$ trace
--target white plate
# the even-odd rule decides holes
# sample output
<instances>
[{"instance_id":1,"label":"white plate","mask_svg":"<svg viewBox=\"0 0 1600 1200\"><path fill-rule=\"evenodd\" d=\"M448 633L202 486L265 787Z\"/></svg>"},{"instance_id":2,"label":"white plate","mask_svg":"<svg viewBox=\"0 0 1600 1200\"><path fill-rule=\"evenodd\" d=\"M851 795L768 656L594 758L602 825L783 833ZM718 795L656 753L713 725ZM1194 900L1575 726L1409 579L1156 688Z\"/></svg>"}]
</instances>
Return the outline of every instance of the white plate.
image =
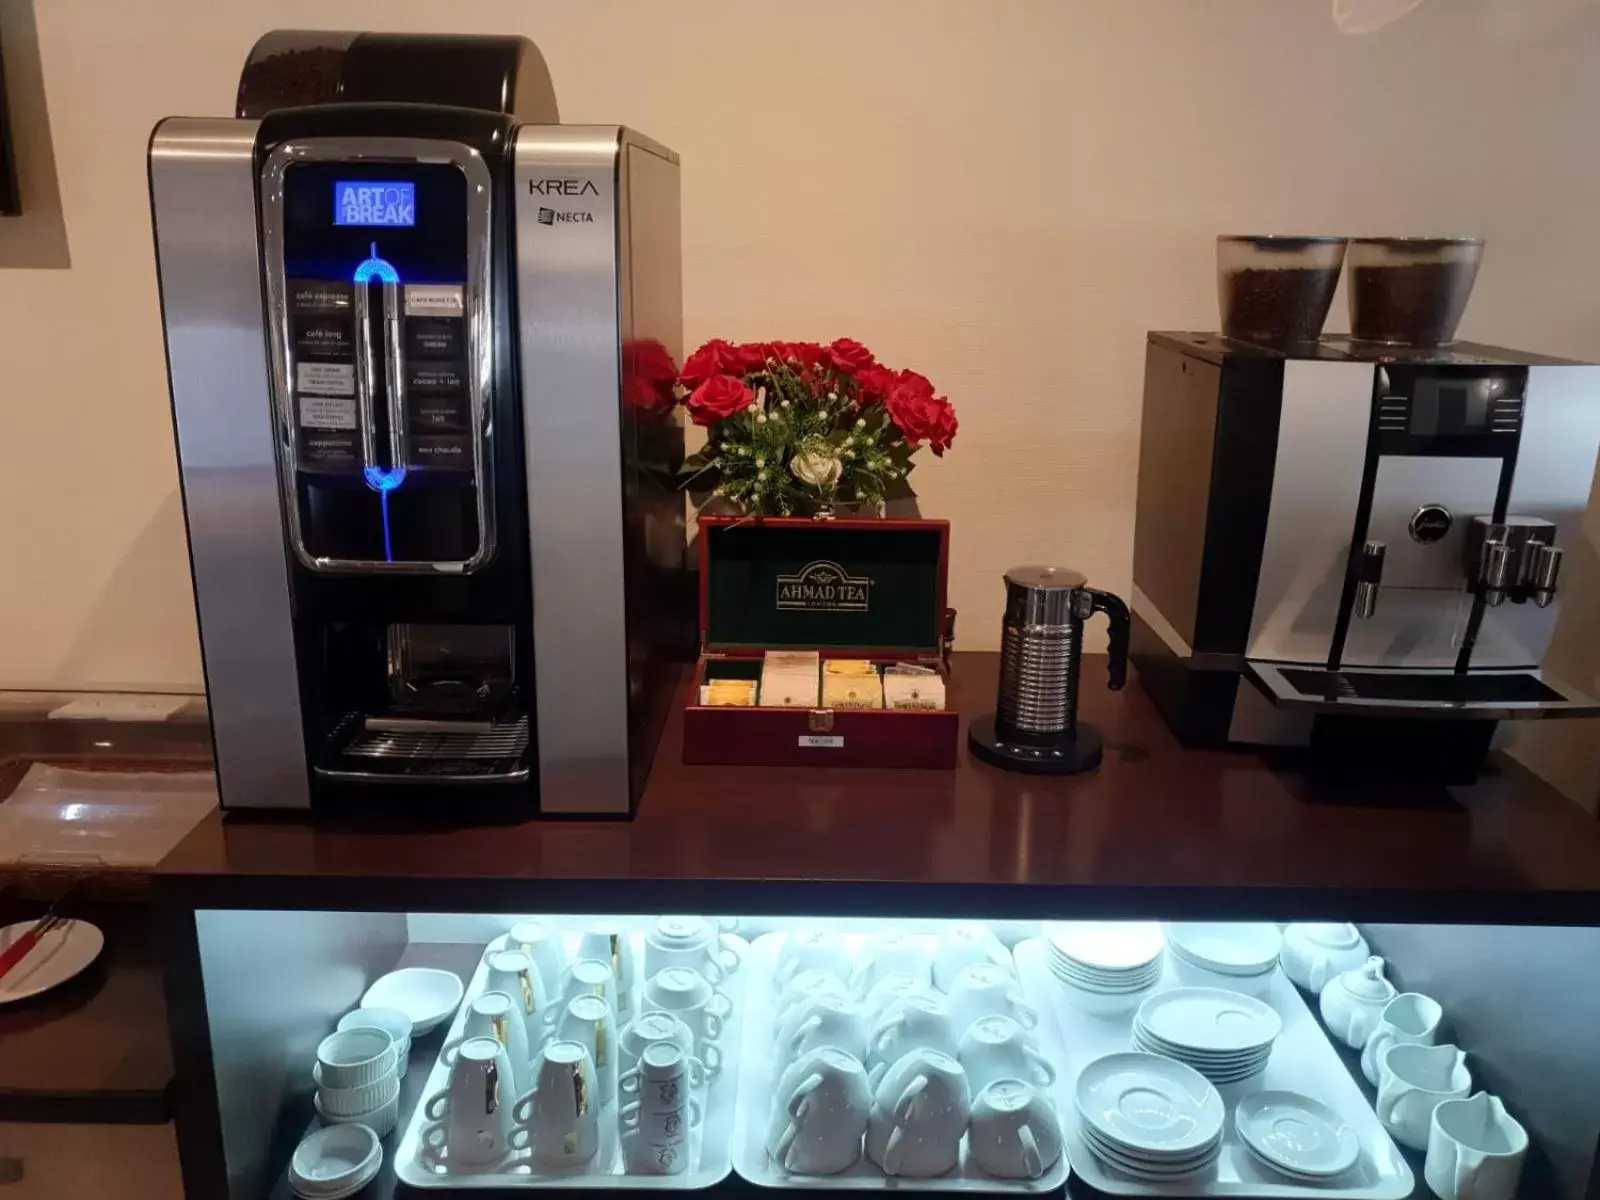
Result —
<instances>
[{"instance_id":1,"label":"white plate","mask_svg":"<svg viewBox=\"0 0 1600 1200\"><path fill-rule=\"evenodd\" d=\"M1131 982L1152 980L1160 976L1162 969L1159 960L1144 967L1123 971L1109 971L1088 967L1058 955L1051 955L1051 967L1056 973L1092 982L1121 987Z\"/></svg>"},{"instance_id":2,"label":"white plate","mask_svg":"<svg viewBox=\"0 0 1600 1200\"><path fill-rule=\"evenodd\" d=\"M723 1055L722 1069L699 1093L705 1114L700 1126L690 1133L688 1170L674 1175L627 1173L621 1144L615 1100L601 1107L599 1148L594 1158L580 1168L535 1172L529 1152L515 1152L493 1165L435 1171L421 1159L421 1132L428 1122L419 1101L405 1122L393 1158L397 1177L409 1187L423 1189L582 1189L682 1191L710 1188L729 1176L732 1166L729 1150L740 1071L739 1056L750 974L747 954L743 963L721 986L733 1002L733 1012L718 1043ZM428 1098L448 1087L449 1067L436 1058L421 1095ZM488 967L482 956L466 991L467 1000L475 999L486 987ZM466 1008L462 1006L451 1023L444 1042L455 1040L466 1023ZM567 959L575 954L582 933L563 932ZM644 933L629 933L637 957L642 961ZM738 952L744 949L743 940L728 934L724 941Z\"/></svg>"},{"instance_id":3,"label":"white plate","mask_svg":"<svg viewBox=\"0 0 1600 1200\"><path fill-rule=\"evenodd\" d=\"M1081 1127L1092 1154L1101 1161L1128 1175L1138 1178L1165 1181L1191 1178L1213 1167L1220 1155L1220 1143L1214 1145L1196 1158L1167 1164L1138 1159L1094 1139L1089 1133L1087 1127Z\"/></svg>"},{"instance_id":4,"label":"white plate","mask_svg":"<svg viewBox=\"0 0 1600 1200\"><path fill-rule=\"evenodd\" d=\"M1082 1012L1068 999L1068 989L1049 972L1047 946L1042 939L1027 939L1013 950L1023 996L1041 1013L1037 1037L1050 1050L1059 1075L1053 1089L1074 1174L1086 1187L1115 1196L1176 1200L1180 1197L1243 1197L1252 1200L1408 1200L1422 1184L1373 1112L1372 1104L1296 987L1278 972L1264 998L1284 1020L1265 1071L1255 1079L1218 1088L1228 1107L1261 1088L1292 1090L1319 1097L1350 1124L1361 1144L1359 1162L1345 1174L1332 1180L1298 1181L1261 1162L1240 1138L1231 1119L1226 1122L1220 1159L1207 1173L1175 1183L1134 1178L1094 1157L1085 1140L1072 1102L1077 1075L1089 1061L1128 1046L1132 1013L1109 1017ZM1175 987L1177 976L1169 969L1157 990Z\"/></svg>"},{"instance_id":5,"label":"white plate","mask_svg":"<svg viewBox=\"0 0 1600 1200\"><path fill-rule=\"evenodd\" d=\"M1248 1146L1271 1164L1300 1175L1322 1177L1340 1175L1354 1165L1359 1155L1359 1142L1349 1124L1323 1102L1296 1092L1276 1090L1259 1092L1242 1100L1235 1112L1235 1128Z\"/></svg>"},{"instance_id":6,"label":"white plate","mask_svg":"<svg viewBox=\"0 0 1600 1200\"><path fill-rule=\"evenodd\" d=\"M1282 936L1276 924L1264 922L1169 922L1164 927L1167 941L1174 951L1194 964L1223 974L1250 975L1264 973L1277 963L1282 947Z\"/></svg>"},{"instance_id":7,"label":"white plate","mask_svg":"<svg viewBox=\"0 0 1600 1200\"><path fill-rule=\"evenodd\" d=\"M1134 1048L1175 1058L1196 1066L1205 1066L1224 1070L1265 1063L1270 1057L1272 1045L1238 1053L1216 1053L1197 1051L1190 1047L1175 1046L1135 1026L1132 1037Z\"/></svg>"},{"instance_id":8,"label":"white plate","mask_svg":"<svg viewBox=\"0 0 1600 1200\"><path fill-rule=\"evenodd\" d=\"M1282 1020L1270 1006L1256 999L1222 989L1202 988L1178 988L1154 994L1139 1007L1135 1022L1158 1041L1172 1046L1201 1051L1244 1053L1273 1043L1282 1030Z\"/></svg>"},{"instance_id":9,"label":"white plate","mask_svg":"<svg viewBox=\"0 0 1600 1200\"><path fill-rule=\"evenodd\" d=\"M83 972L96 960L104 947L104 935L95 925L80 920L70 920L43 936L5 976L0 978L0 1006L33 997L67 982ZM0 928L0 952L8 947L33 927L36 921L30 920Z\"/></svg>"},{"instance_id":10,"label":"white plate","mask_svg":"<svg viewBox=\"0 0 1600 1200\"><path fill-rule=\"evenodd\" d=\"M983 1192L993 1194L1036 1194L1062 1191L1070 1172L1068 1155L1064 1152L1039 1180L993 1178L971 1161L965 1139L957 1167L946 1175L933 1178L888 1178L863 1154L856 1164L838 1175L822 1176L792 1175L773 1163L765 1148L769 1111L779 1072L773 1034L776 1000L771 982L784 934L767 934L753 942L742 969L752 975L746 985L747 1021L739 1057L739 1102L733 1134L732 1154L734 1170L748 1183L775 1189L826 1190L861 1190L877 1192ZM868 935L845 934L846 949L858 960ZM1053 1064L1063 1062L1059 1048L1041 1036L1040 1047ZM933 938L925 939L931 951Z\"/></svg>"},{"instance_id":11,"label":"white plate","mask_svg":"<svg viewBox=\"0 0 1600 1200\"><path fill-rule=\"evenodd\" d=\"M1128 921L1084 921L1080 922L1046 922L1042 928L1046 942L1061 955L1085 966L1113 972L1136 970L1159 958L1165 945L1165 938L1159 923Z\"/></svg>"},{"instance_id":12,"label":"white plate","mask_svg":"<svg viewBox=\"0 0 1600 1200\"><path fill-rule=\"evenodd\" d=\"M1062 982L1085 991L1106 995L1121 995L1148 990L1154 986L1158 976L1135 980L1130 983L1113 985L1100 982L1087 980L1065 972L1057 971L1052 968L1053 972Z\"/></svg>"},{"instance_id":13,"label":"white plate","mask_svg":"<svg viewBox=\"0 0 1600 1200\"><path fill-rule=\"evenodd\" d=\"M403 1013L412 1020L412 1037L417 1038L429 1032L450 1018L461 1005L465 989L460 978L452 972L438 969L412 967L395 971L381 977L371 985L362 998L361 1007L393 1009Z\"/></svg>"},{"instance_id":14,"label":"white plate","mask_svg":"<svg viewBox=\"0 0 1600 1200\"><path fill-rule=\"evenodd\" d=\"M1075 1091L1076 1106L1083 1119L1114 1145L1176 1157L1191 1155L1216 1139L1223 1123L1226 1108L1210 1082L1191 1068L1162 1056L1137 1052L1119 1052L1094 1060L1080 1073Z\"/></svg>"}]
</instances>

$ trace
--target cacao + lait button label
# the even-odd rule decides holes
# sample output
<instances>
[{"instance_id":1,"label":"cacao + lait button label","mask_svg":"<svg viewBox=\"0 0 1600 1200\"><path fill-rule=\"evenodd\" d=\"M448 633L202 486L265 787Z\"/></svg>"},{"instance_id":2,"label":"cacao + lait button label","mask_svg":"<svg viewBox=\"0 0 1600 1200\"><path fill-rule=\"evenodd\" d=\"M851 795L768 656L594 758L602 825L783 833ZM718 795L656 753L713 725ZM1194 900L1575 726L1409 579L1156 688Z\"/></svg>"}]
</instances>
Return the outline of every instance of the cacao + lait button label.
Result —
<instances>
[{"instance_id":1,"label":"cacao + lait button label","mask_svg":"<svg viewBox=\"0 0 1600 1200\"><path fill-rule=\"evenodd\" d=\"M460 363L416 361L409 364L408 388L414 392L445 392L460 393L464 391L463 369Z\"/></svg>"}]
</instances>

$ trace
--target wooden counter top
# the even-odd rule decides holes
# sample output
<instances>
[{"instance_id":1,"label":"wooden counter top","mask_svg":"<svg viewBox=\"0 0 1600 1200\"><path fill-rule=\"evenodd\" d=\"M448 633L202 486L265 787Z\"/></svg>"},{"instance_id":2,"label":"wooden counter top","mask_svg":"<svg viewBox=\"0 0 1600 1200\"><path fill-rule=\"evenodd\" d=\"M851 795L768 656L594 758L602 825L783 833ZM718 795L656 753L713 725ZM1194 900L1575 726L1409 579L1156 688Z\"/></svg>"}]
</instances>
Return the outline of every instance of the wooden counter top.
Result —
<instances>
[{"instance_id":1,"label":"wooden counter top","mask_svg":"<svg viewBox=\"0 0 1600 1200\"><path fill-rule=\"evenodd\" d=\"M1092 912L1336 917L1359 919L1600 923L1600 825L1514 762L1502 759L1473 787L1381 799L1368 792L1323 788L1248 753L1185 750L1177 744L1135 681L1122 693L1106 692L1101 662L1085 666L1082 710L1108 737L1107 759L1097 773L1060 779L1017 775L972 762L965 750L955 771L685 767L680 760L681 719L669 724L646 794L633 822L536 820L511 826L354 828L236 815L208 817L162 864L163 885L180 904L300 908L743 911L1029 916ZM997 656L959 653L954 665L953 700L967 719L992 708Z\"/></svg>"}]
</instances>

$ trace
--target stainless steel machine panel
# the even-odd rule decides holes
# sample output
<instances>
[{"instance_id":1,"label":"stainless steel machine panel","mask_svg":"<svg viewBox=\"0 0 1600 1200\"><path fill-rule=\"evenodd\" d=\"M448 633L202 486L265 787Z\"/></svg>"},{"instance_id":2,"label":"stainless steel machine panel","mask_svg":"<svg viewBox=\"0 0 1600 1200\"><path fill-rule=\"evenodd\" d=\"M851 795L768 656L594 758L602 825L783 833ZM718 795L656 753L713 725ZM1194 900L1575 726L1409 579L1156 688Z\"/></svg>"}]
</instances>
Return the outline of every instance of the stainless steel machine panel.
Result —
<instances>
[{"instance_id":1,"label":"stainless steel machine panel","mask_svg":"<svg viewBox=\"0 0 1600 1200\"><path fill-rule=\"evenodd\" d=\"M1246 654L1251 659L1325 664L1330 652L1346 571L1365 462L1374 368L1370 364L1290 360L1284 364L1281 416L1270 511Z\"/></svg>"},{"instance_id":2,"label":"stainless steel machine panel","mask_svg":"<svg viewBox=\"0 0 1600 1200\"><path fill-rule=\"evenodd\" d=\"M266 356L256 224L253 121L172 118L157 126L149 151L150 186L169 374L199 627L222 800L229 806L305 808L309 801Z\"/></svg>"}]
</instances>

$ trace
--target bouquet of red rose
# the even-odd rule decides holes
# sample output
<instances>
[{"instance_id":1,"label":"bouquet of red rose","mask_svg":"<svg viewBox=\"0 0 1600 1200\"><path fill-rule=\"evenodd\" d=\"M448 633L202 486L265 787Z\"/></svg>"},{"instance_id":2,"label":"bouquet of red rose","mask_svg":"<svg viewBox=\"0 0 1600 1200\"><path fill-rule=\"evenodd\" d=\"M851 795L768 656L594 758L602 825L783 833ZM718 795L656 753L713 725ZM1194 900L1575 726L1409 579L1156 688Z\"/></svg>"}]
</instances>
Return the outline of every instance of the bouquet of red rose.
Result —
<instances>
[{"instance_id":1,"label":"bouquet of red rose","mask_svg":"<svg viewBox=\"0 0 1600 1200\"><path fill-rule=\"evenodd\" d=\"M713 338L688 357L679 372L675 393L694 422L709 429L706 447L685 462L686 486L724 497L750 512L771 515L813 514L844 502L872 507L914 495L907 481L915 451L925 442L940 457L957 435L954 407L920 373L884 367L862 343L843 337L829 344L775 342L735 344Z\"/></svg>"}]
</instances>

